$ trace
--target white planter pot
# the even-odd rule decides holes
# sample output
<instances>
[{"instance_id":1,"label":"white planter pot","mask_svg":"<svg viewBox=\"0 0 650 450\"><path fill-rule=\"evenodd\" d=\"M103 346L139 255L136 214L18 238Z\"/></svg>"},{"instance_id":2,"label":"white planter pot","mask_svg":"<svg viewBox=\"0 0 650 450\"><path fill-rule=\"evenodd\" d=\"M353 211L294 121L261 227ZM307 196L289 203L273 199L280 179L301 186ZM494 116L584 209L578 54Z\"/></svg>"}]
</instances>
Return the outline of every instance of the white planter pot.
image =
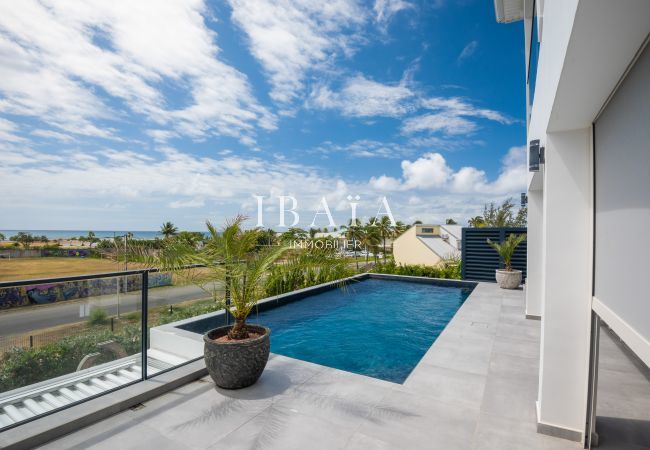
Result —
<instances>
[{"instance_id":1,"label":"white planter pot","mask_svg":"<svg viewBox=\"0 0 650 450\"><path fill-rule=\"evenodd\" d=\"M517 289L521 283L522 279L522 271L518 270L507 271L498 269L496 272L496 280L500 288L505 289Z\"/></svg>"}]
</instances>

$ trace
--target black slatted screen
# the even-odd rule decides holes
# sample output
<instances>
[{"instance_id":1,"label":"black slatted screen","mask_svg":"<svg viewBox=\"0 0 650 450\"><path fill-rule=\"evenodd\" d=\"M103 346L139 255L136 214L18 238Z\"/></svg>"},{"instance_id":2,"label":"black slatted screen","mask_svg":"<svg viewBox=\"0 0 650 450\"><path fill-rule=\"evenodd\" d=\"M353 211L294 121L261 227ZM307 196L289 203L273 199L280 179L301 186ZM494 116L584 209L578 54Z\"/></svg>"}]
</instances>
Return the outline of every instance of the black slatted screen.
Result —
<instances>
[{"instance_id":1,"label":"black slatted screen","mask_svg":"<svg viewBox=\"0 0 650 450\"><path fill-rule=\"evenodd\" d=\"M497 242L502 242L509 234L519 234L526 233L526 228L463 228L462 233L462 275L463 279L479 281L495 281L495 270L498 268L503 268L503 263L495 250L487 244L487 239ZM517 248L513 257L512 261L513 269L523 270L523 277L524 281L526 277L527 245L527 241L523 241Z\"/></svg>"}]
</instances>

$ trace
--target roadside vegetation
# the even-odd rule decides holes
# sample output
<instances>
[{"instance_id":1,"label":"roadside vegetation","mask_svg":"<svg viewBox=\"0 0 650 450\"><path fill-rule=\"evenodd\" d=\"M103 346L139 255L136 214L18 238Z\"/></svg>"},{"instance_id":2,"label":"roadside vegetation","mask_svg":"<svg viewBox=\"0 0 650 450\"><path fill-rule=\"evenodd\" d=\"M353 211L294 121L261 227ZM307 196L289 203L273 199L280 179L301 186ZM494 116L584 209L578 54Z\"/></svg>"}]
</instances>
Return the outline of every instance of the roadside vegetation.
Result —
<instances>
[{"instance_id":1,"label":"roadside vegetation","mask_svg":"<svg viewBox=\"0 0 650 450\"><path fill-rule=\"evenodd\" d=\"M372 269L372 273L379 273L399 275L449 279L461 279L461 263L460 258L453 257L444 260L436 266L416 265L399 265L392 261L375 265Z\"/></svg>"}]
</instances>

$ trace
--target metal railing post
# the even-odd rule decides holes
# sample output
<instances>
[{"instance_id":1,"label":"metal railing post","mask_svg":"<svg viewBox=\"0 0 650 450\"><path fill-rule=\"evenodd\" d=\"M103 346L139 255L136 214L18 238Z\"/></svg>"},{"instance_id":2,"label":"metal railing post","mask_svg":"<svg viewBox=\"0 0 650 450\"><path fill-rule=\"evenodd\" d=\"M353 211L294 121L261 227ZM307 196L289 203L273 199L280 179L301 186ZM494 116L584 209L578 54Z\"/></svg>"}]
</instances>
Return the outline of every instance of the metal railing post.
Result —
<instances>
[{"instance_id":1,"label":"metal railing post","mask_svg":"<svg viewBox=\"0 0 650 450\"><path fill-rule=\"evenodd\" d=\"M141 340L142 370L142 379L144 382L147 378L147 369L148 361L147 357L148 343L148 271L146 270L142 272L141 307Z\"/></svg>"},{"instance_id":2,"label":"metal railing post","mask_svg":"<svg viewBox=\"0 0 650 450\"><path fill-rule=\"evenodd\" d=\"M230 318L229 320L230 310L231 299L230 286L230 274L228 269L226 269L225 286L225 309L224 313L225 317L226 325L230 325Z\"/></svg>"}]
</instances>

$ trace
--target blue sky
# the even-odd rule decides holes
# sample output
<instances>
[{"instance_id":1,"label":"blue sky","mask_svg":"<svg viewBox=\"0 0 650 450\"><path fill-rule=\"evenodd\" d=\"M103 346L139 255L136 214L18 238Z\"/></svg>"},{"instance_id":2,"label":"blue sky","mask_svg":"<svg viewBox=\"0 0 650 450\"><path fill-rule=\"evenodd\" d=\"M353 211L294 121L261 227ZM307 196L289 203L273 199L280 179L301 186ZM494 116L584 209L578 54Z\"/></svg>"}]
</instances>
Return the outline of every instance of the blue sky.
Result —
<instances>
[{"instance_id":1,"label":"blue sky","mask_svg":"<svg viewBox=\"0 0 650 450\"><path fill-rule=\"evenodd\" d=\"M0 229L156 229L168 219L185 229L201 229L206 218L218 223L238 212L257 217L255 194L264 196L265 225L277 228L279 195L292 195L298 200L299 225L308 228L324 196L338 225L351 215L348 196L359 196L359 216L375 215L385 195L397 220L439 222L450 216L461 222L481 212L483 203L517 196L525 189L525 113L521 24L499 25L495 21L492 2L481 0L274 1L270 0L99 2L24 1L0 6ZM328 225L321 215L316 226Z\"/></svg>"}]
</instances>

